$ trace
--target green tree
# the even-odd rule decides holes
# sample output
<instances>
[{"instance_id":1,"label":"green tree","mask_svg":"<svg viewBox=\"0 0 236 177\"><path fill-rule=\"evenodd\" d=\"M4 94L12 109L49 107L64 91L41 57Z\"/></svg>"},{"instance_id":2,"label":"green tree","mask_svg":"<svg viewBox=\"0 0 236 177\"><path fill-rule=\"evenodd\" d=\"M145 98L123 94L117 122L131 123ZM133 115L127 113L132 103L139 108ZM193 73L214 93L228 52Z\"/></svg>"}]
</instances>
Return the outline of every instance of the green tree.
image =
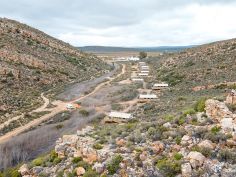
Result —
<instances>
[{"instance_id":1,"label":"green tree","mask_svg":"<svg viewBox=\"0 0 236 177\"><path fill-rule=\"evenodd\" d=\"M139 53L139 58L142 59L146 58L147 57L147 53L142 51L142 52Z\"/></svg>"}]
</instances>

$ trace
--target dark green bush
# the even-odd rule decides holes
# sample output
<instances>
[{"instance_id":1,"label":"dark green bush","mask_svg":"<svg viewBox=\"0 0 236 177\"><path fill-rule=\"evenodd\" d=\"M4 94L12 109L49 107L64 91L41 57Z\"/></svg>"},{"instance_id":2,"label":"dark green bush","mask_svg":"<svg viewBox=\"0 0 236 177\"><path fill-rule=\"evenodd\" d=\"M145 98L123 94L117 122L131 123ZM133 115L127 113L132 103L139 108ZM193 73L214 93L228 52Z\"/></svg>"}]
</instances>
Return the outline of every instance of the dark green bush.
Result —
<instances>
[{"instance_id":1,"label":"dark green bush","mask_svg":"<svg viewBox=\"0 0 236 177\"><path fill-rule=\"evenodd\" d=\"M195 105L194 106L195 111L200 112L204 112L205 110L205 103L207 99L208 98L202 97L204 98L199 99Z\"/></svg>"},{"instance_id":2,"label":"dark green bush","mask_svg":"<svg viewBox=\"0 0 236 177\"><path fill-rule=\"evenodd\" d=\"M83 110L83 109L79 111L80 114L87 117L88 115L89 117L89 112L87 110Z\"/></svg>"},{"instance_id":3,"label":"dark green bush","mask_svg":"<svg viewBox=\"0 0 236 177\"><path fill-rule=\"evenodd\" d=\"M83 160L82 157L74 157L72 161L74 164L79 162Z\"/></svg>"},{"instance_id":4,"label":"dark green bush","mask_svg":"<svg viewBox=\"0 0 236 177\"><path fill-rule=\"evenodd\" d=\"M165 177L174 177L180 173L181 171L181 163L172 159L168 159L164 157L164 158L159 159L157 162L157 167Z\"/></svg>"},{"instance_id":5,"label":"dark green bush","mask_svg":"<svg viewBox=\"0 0 236 177\"><path fill-rule=\"evenodd\" d=\"M213 126L215 127L211 128L211 132L214 134L216 134L222 129L218 126Z\"/></svg>"},{"instance_id":6,"label":"dark green bush","mask_svg":"<svg viewBox=\"0 0 236 177\"><path fill-rule=\"evenodd\" d=\"M103 146L101 144L97 143L93 145L93 148L99 150L103 148Z\"/></svg>"},{"instance_id":7,"label":"dark green bush","mask_svg":"<svg viewBox=\"0 0 236 177\"><path fill-rule=\"evenodd\" d=\"M44 159L41 157L38 158L32 161L33 165L36 166L42 166L44 162Z\"/></svg>"},{"instance_id":8,"label":"dark green bush","mask_svg":"<svg viewBox=\"0 0 236 177\"><path fill-rule=\"evenodd\" d=\"M109 175L112 175L116 173L119 168L119 164L122 162L123 158L121 155L116 155L118 156L115 156L107 166L107 169L109 173Z\"/></svg>"},{"instance_id":9,"label":"dark green bush","mask_svg":"<svg viewBox=\"0 0 236 177\"><path fill-rule=\"evenodd\" d=\"M179 153L175 153L174 156L175 160L181 160L183 157L183 155Z\"/></svg>"},{"instance_id":10,"label":"dark green bush","mask_svg":"<svg viewBox=\"0 0 236 177\"><path fill-rule=\"evenodd\" d=\"M94 171L90 169L91 170L89 170L82 176L85 177L99 177L99 174L98 174Z\"/></svg>"}]
</instances>

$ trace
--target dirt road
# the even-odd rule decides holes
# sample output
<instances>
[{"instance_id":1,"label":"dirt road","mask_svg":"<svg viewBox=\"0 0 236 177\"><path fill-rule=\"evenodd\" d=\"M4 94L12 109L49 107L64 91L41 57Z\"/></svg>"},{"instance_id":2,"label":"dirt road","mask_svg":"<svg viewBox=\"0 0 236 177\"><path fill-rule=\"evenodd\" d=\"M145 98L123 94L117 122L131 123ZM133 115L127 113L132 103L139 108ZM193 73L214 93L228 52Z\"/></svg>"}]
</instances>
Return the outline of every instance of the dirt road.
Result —
<instances>
[{"instance_id":1,"label":"dirt road","mask_svg":"<svg viewBox=\"0 0 236 177\"><path fill-rule=\"evenodd\" d=\"M126 70L126 67L123 63L121 73L120 73L114 77L109 79L108 81L98 84L92 92L79 98L68 102L58 101L58 100L52 103L52 104L56 106L56 107L48 109L46 108L49 103L49 100L45 97L44 97L42 93L41 97L42 97L44 101L44 105L31 112L36 112L51 111L51 112L39 118L32 121L25 125L15 129L12 131L0 137L0 143L2 143L15 136L31 128L36 126L45 121L48 120L57 114L66 110L66 105L70 103L73 103L77 101L80 101L92 95L100 90L104 85L108 84L114 80L115 79L119 77L123 74L124 74ZM10 120L16 119L16 120L20 118L19 116L12 119Z\"/></svg>"}]
</instances>

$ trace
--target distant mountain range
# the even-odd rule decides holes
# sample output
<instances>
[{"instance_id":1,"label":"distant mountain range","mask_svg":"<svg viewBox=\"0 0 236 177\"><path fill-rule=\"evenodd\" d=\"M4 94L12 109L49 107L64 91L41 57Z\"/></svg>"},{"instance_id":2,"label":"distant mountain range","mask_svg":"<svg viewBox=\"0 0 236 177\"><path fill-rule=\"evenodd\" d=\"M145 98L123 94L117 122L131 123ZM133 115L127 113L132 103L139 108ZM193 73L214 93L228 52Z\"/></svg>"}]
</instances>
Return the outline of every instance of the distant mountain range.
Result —
<instances>
[{"instance_id":1,"label":"distant mountain range","mask_svg":"<svg viewBox=\"0 0 236 177\"><path fill-rule=\"evenodd\" d=\"M91 46L77 47L81 50L85 52L96 53L104 53L121 52L131 52L129 51L136 52L144 51L147 52L171 52L180 51L189 48L196 47L193 45L189 46L168 46L150 47L119 47L101 46Z\"/></svg>"}]
</instances>

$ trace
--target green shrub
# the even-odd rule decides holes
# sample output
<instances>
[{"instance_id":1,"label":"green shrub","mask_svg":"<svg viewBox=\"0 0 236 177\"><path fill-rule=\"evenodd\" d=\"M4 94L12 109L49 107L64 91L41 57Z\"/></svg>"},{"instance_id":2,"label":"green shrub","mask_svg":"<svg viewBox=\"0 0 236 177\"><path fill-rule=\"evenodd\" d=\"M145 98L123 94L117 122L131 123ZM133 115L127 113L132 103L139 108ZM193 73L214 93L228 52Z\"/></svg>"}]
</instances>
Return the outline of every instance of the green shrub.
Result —
<instances>
[{"instance_id":1,"label":"green shrub","mask_svg":"<svg viewBox=\"0 0 236 177\"><path fill-rule=\"evenodd\" d=\"M162 81L164 81L168 83L172 86L174 86L178 84L179 83L181 83L185 76L183 75L178 74L180 73L176 73L173 71L169 73L163 77L162 76Z\"/></svg>"},{"instance_id":2,"label":"green shrub","mask_svg":"<svg viewBox=\"0 0 236 177\"><path fill-rule=\"evenodd\" d=\"M6 169L3 173L0 173L0 177L21 177L21 174L19 173L17 168L8 168L10 169Z\"/></svg>"},{"instance_id":3,"label":"green shrub","mask_svg":"<svg viewBox=\"0 0 236 177\"><path fill-rule=\"evenodd\" d=\"M224 134L219 132L217 133L216 133L209 132L205 134L204 139L208 139L215 143L218 143L220 141L226 141L227 139L227 135Z\"/></svg>"},{"instance_id":4,"label":"green shrub","mask_svg":"<svg viewBox=\"0 0 236 177\"><path fill-rule=\"evenodd\" d=\"M55 126L58 131L60 129L63 128L63 124L59 124Z\"/></svg>"},{"instance_id":5,"label":"green shrub","mask_svg":"<svg viewBox=\"0 0 236 177\"><path fill-rule=\"evenodd\" d=\"M53 160L53 164L55 165L61 162L62 160L62 159L58 157Z\"/></svg>"},{"instance_id":6,"label":"green shrub","mask_svg":"<svg viewBox=\"0 0 236 177\"><path fill-rule=\"evenodd\" d=\"M221 128L219 126L215 126L211 128L211 132L214 134L218 134L216 133L220 132Z\"/></svg>"},{"instance_id":7,"label":"green shrub","mask_svg":"<svg viewBox=\"0 0 236 177\"><path fill-rule=\"evenodd\" d=\"M89 117L89 112L86 110L83 109L79 111L80 114L87 117L88 115Z\"/></svg>"},{"instance_id":8,"label":"green shrub","mask_svg":"<svg viewBox=\"0 0 236 177\"><path fill-rule=\"evenodd\" d=\"M194 106L195 111L200 112L204 112L205 110L205 103L207 99L208 98L202 97L204 98L199 99L195 105Z\"/></svg>"},{"instance_id":9,"label":"green shrub","mask_svg":"<svg viewBox=\"0 0 236 177\"><path fill-rule=\"evenodd\" d=\"M83 176L84 177L99 177L99 175L94 171L90 169L91 170L89 170L86 172L85 173Z\"/></svg>"},{"instance_id":10,"label":"green shrub","mask_svg":"<svg viewBox=\"0 0 236 177\"><path fill-rule=\"evenodd\" d=\"M34 160L32 161L34 162L32 162L34 166L42 166L44 162L44 159L41 157L38 158Z\"/></svg>"},{"instance_id":11,"label":"green shrub","mask_svg":"<svg viewBox=\"0 0 236 177\"><path fill-rule=\"evenodd\" d=\"M74 157L72 161L74 164L79 162L83 160L82 157Z\"/></svg>"},{"instance_id":12,"label":"green shrub","mask_svg":"<svg viewBox=\"0 0 236 177\"><path fill-rule=\"evenodd\" d=\"M87 162L83 161L79 161L77 164L78 167L82 167L86 170L90 169L91 168L89 164Z\"/></svg>"},{"instance_id":13,"label":"green shrub","mask_svg":"<svg viewBox=\"0 0 236 177\"><path fill-rule=\"evenodd\" d=\"M173 120L174 118L174 116L172 115L166 115L165 117L164 115L164 120L168 121L169 122Z\"/></svg>"},{"instance_id":14,"label":"green shrub","mask_svg":"<svg viewBox=\"0 0 236 177\"><path fill-rule=\"evenodd\" d=\"M178 135L175 139L176 144L180 145L181 141L181 137L179 136Z\"/></svg>"},{"instance_id":15,"label":"green shrub","mask_svg":"<svg viewBox=\"0 0 236 177\"><path fill-rule=\"evenodd\" d=\"M177 119L177 123L180 125L183 125L186 121L186 117L183 115L184 116L180 116L178 120Z\"/></svg>"},{"instance_id":16,"label":"green shrub","mask_svg":"<svg viewBox=\"0 0 236 177\"><path fill-rule=\"evenodd\" d=\"M107 166L107 169L109 173L109 175L112 175L116 173L119 168L119 164L122 162L123 158L122 156L118 155L116 156L115 156Z\"/></svg>"},{"instance_id":17,"label":"green shrub","mask_svg":"<svg viewBox=\"0 0 236 177\"><path fill-rule=\"evenodd\" d=\"M184 116L191 115L192 115L196 113L194 109L190 108L191 109L188 109L183 112Z\"/></svg>"},{"instance_id":18,"label":"green shrub","mask_svg":"<svg viewBox=\"0 0 236 177\"><path fill-rule=\"evenodd\" d=\"M156 134L156 129L154 127L150 127L148 130L148 135L151 136Z\"/></svg>"},{"instance_id":19,"label":"green shrub","mask_svg":"<svg viewBox=\"0 0 236 177\"><path fill-rule=\"evenodd\" d=\"M175 160L181 160L183 157L183 155L179 153L175 153L174 156Z\"/></svg>"},{"instance_id":20,"label":"green shrub","mask_svg":"<svg viewBox=\"0 0 236 177\"><path fill-rule=\"evenodd\" d=\"M213 155L213 151L209 148L205 147L200 147L196 145L192 147L191 150L191 151L195 151L199 152L205 156L206 157L211 157Z\"/></svg>"},{"instance_id":21,"label":"green shrub","mask_svg":"<svg viewBox=\"0 0 236 177\"><path fill-rule=\"evenodd\" d=\"M93 145L93 148L99 150L103 148L103 146L101 144L97 143Z\"/></svg>"},{"instance_id":22,"label":"green shrub","mask_svg":"<svg viewBox=\"0 0 236 177\"><path fill-rule=\"evenodd\" d=\"M162 158L157 161L157 167L165 177L174 177L180 173L181 171L181 166L180 162L176 161L172 159Z\"/></svg>"}]
</instances>

